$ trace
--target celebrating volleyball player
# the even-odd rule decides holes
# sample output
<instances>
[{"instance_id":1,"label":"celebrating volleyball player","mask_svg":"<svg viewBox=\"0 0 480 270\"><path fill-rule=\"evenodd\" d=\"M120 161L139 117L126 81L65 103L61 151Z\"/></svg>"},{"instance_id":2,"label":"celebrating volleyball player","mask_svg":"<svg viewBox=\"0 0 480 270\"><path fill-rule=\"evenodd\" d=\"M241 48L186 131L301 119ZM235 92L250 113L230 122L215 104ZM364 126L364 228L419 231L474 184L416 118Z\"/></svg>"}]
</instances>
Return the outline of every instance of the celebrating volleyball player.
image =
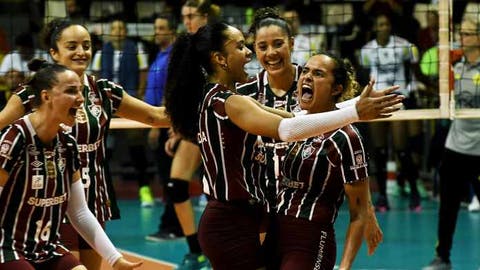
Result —
<instances>
[{"instance_id":1,"label":"celebrating volleyball player","mask_svg":"<svg viewBox=\"0 0 480 270\"><path fill-rule=\"evenodd\" d=\"M32 103L36 110L16 121L0 133L0 206L2 210L0 216L0 270L20 270L43 269L59 270L70 269L86 269L59 240L59 229L64 218L67 214L71 224L98 253L115 269L135 269L142 263L132 263L124 259L108 238L97 220L88 208L85 200L84 187L80 178L80 163L77 144L73 136L64 131L64 127L74 125L77 113L81 109L84 98L82 94L83 86L78 74L61 65L47 63L43 60L34 59L30 64L31 71L37 71L27 84L34 97Z\"/></svg>"},{"instance_id":2,"label":"celebrating volleyball player","mask_svg":"<svg viewBox=\"0 0 480 270\"><path fill-rule=\"evenodd\" d=\"M239 30L224 23L215 23L201 28L194 34L185 34L178 37L173 48L168 70L166 94L166 107L176 131L191 141L197 140L200 145L205 172L204 191L212 197L208 203L200 221L199 230L199 240L203 251L210 260L214 269L257 269L264 265L259 236L259 232L263 217L262 194L258 193L258 183L246 181L244 164L242 160L247 153L244 144L248 133L275 138L285 141L294 141L318 135L358 120L367 120L379 117L387 117L396 109L394 105L400 103L402 98L395 95L388 95L376 98L367 97L372 89L371 82L354 106L327 113L305 115L292 118L290 113L265 107L249 97L238 95L235 90L235 83L248 81L244 67L251 59L251 52L245 45L244 37Z\"/></svg>"},{"instance_id":3,"label":"celebrating volleyball player","mask_svg":"<svg viewBox=\"0 0 480 270\"><path fill-rule=\"evenodd\" d=\"M92 55L92 42L89 32L84 26L64 20L57 19L50 22L46 27L44 39L52 59L57 63L65 66L74 71L80 78L83 86L82 93L85 98L82 107L75 111L77 120L72 128L72 134L77 140L81 166L80 171L88 206L103 228L106 221L119 218L119 213L105 155L106 147L105 143L112 114L158 127L169 127L169 120L164 114L164 107L155 107L147 104L131 96L123 90L121 86L105 79L97 79L84 73L90 63ZM80 260L90 270L100 269L101 259L91 246L78 235L69 224L63 224L61 230L62 240L71 250L80 254ZM32 109L33 101L36 95L27 84L10 98L6 106L0 114L0 127L4 127L8 124L19 118Z\"/></svg>"},{"instance_id":4,"label":"celebrating volleyball player","mask_svg":"<svg viewBox=\"0 0 480 270\"><path fill-rule=\"evenodd\" d=\"M335 265L336 247L334 224L345 195L347 195L350 213L350 224L347 231L344 252L339 269L350 269L365 233L369 249L369 254L373 253L383 236L376 219L369 190L366 149L358 130L350 124L338 129L314 136L303 141L291 144L286 153L279 184L280 190L277 196L277 232L274 236L278 243L278 254L280 269L333 269ZM301 109L306 110L308 114L335 111L337 102L352 98L358 88L358 84L355 80L355 72L349 62L329 54L321 53L310 58L304 67L298 82L298 99Z\"/></svg>"}]
</instances>

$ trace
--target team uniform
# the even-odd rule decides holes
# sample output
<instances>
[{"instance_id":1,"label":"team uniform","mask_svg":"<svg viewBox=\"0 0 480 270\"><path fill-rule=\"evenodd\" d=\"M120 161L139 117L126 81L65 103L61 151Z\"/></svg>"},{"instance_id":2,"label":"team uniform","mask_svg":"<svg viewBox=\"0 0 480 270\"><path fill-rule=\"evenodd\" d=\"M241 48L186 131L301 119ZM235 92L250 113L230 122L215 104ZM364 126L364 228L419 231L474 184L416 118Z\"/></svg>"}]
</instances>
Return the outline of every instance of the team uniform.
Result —
<instances>
[{"instance_id":1,"label":"team uniform","mask_svg":"<svg viewBox=\"0 0 480 270\"><path fill-rule=\"evenodd\" d=\"M411 92L416 89L416 81L414 76L407 77L406 64L414 64L419 62L419 55L418 50L415 45L400 37L391 35L386 46L379 45L376 39L372 40L362 47L361 51L360 64L364 67L370 69L370 76L376 79L375 89L384 89L393 85L400 85L399 91L406 97L409 97Z\"/></svg>"},{"instance_id":2,"label":"team uniform","mask_svg":"<svg viewBox=\"0 0 480 270\"><path fill-rule=\"evenodd\" d=\"M283 142L278 142L274 139L250 134L247 140L251 144L245 144L253 147L251 156L244 155L244 158L250 160L243 160L244 163L252 163L246 174L247 182L257 182L261 193L265 198L264 202L267 212L273 212L276 204L276 195L278 191L278 183L277 179L280 167L279 166L284 157L285 152L288 148L288 144ZM264 69L256 75L255 79L247 83L237 87L237 92L243 95L249 96L255 99L265 106L290 112L297 112L301 110L297 103L296 92L297 82L301 72L301 66L295 65L295 76L291 86L285 95L279 97L272 91L268 83L268 74Z\"/></svg>"},{"instance_id":3,"label":"team uniform","mask_svg":"<svg viewBox=\"0 0 480 270\"><path fill-rule=\"evenodd\" d=\"M336 257L336 246L334 230L334 224L345 195L344 185L353 183L368 177L366 155L360 134L355 127L349 125L335 131L292 144L289 149L282 169L283 177L277 199L277 215L278 229L277 236L279 243L278 251L280 256L281 269L333 269Z\"/></svg>"},{"instance_id":4,"label":"team uniform","mask_svg":"<svg viewBox=\"0 0 480 270\"><path fill-rule=\"evenodd\" d=\"M208 84L205 89L206 95L200 107L199 129L198 140L201 152L205 172L203 182L204 192L209 195L210 199L201 218L199 226L199 241L203 252L209 259L214 269L256 269L263 266L263 259L259 237L259 232L263 219L263 195L260 191L256 178L246 177L248 167L253 153L251 147L244 147L254 142L247 141L253 137L231 122L225 111L225 101L235 93L218 84Z\"/></svg>"},{"instance_id":5,"label":"team uniform","mask_svg":"<svg viewBox=\"0 0 480 270\"><path fill-rule=\"evenodd\" d=\"M81 168L81 176L85 189L86 200L90 210L102 226L107 220L116 219L120 217L112 182L109 171L108 163L105 156L106 152L106 146L105 144L111 118L121 104L123 93L123 88L115 83L102 79L95 81L93 76L84 76L84 89L82 94L86 98L81 109L77 110L76 121L71 131L77 142ZM29 88L22 88L16 93L21 99L27 112L32 110L33 98ZM81 248L88 248L88 243L81 241ZM74 232L72 228L69 232Z\"/></svg>"},{"instance_id":6,"label":"team uniform","mask_svg":"<svg viewBox=\"0 0 480 270\"><path fill-rule=\"evenodd\" d=\"M49 261L56 258L73 256L59 241L59 230L66 213L70 189L73 179L73 175L80 167L76 142L72 136L60 131L49 146L41 142L32 126L28 114L5 129L0 136L0 167L9 173L9 177L0 196L0 229L0 270L2 266L12 269L22 269L21 261L27 261L36 266L44 266ZM64 265L64 269L73 267L80 264L77 260L73 265Z\"/></svg>"}]
</instances>

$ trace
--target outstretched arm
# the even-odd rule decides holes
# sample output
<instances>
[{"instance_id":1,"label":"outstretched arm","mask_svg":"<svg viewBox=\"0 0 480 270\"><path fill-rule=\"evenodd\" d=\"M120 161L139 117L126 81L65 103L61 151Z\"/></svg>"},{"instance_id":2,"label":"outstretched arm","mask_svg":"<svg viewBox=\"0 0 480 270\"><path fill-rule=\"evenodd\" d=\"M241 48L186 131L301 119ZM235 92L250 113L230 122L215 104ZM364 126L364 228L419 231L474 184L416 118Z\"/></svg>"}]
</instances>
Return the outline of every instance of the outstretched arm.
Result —
<instances>
[{"instance_id":1,"label":"outstretched arm","mask_svg":"<svg viewBox=\"0 0 480 270\"><path fill-rule=\"evenodd\" d=\"M0 113L0 130L2 129L13 122L21 117L25 114L25 109L19 96L18 96L14 94L9 99L6 105L2 111Z\"/></svg>"},{"instance_id":2,"label":"outstretched arm","mask_svg":"<svg viewBox=\"0 0 480 270\"><path fill-rule=\"evenodd\" d=\"M136 121L155 127L165 128L171 126L169 118L165 112L165 107L158 107L150 105L138 99L131 96L126 92L124 90L122 100L120 106L117 111L116 115L124 118Z\"/></svg>"},{"instance_id":3,"label":"outstretched arm","mask_svg":"<svg viewBox=\"0 0 480 270\"><path fill-rule=\"evenodd\" d=\"M72 225L87 242L116 270L128 270L137 268L143 263L141 262L132 263L126 260L116 249L94 216L88 208L85 199L83 183L80 180L80 175L78 171L74 175L74 181L72 185L68 203L67 214Z\"/></svg>"},{"instance_id":4,"label":"outstretched arm","mask_svg":"<svg viewBox=\"0 0 480 270\"><path fill-rule=\"evenodd\" d=\"M284 119L280 116L264 110L248 97L237 95L233 95L228 98L225 103L225 110L232 122L242 129L252 134L270 137L276 139L280 139L284 141L295 141L323 134L324 133L344 126L359 120L369 120L377 118L385 118L390 116L392 112L399 110L394 106L401 102L402 97L393 94L380 97L369 97L373 86L374 85L370 84L363 92L356 106L350 106L343 109L321 113L310 114Z\"/></svg>"},{"instance_id":5,"label":"outstretched arm","mask_svg":"<svg viewBox=\"0 0 480 270\"><path fill-rule=\"evenodd\" d=\"M395 91L399 89L399 85L394 85L396 86L391 86L381 90L373 91L369 91L369 97L375 98L385 96L391 94ZM360 100L361 96L357 96L357 97L337 103L336 107L341 109L349 106L353 106ZM363 91L366 91L370 85L374 85L376 80L372 79L369 83L364 89Z\"/></svg>"}]
</instances>

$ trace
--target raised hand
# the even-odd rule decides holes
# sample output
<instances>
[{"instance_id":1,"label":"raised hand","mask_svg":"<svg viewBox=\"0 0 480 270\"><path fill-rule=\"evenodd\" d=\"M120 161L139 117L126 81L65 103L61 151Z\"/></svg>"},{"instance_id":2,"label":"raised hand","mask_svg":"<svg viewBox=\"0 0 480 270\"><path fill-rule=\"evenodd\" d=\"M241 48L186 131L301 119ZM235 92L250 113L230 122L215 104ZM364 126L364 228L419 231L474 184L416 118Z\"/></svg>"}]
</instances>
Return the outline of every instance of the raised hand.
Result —
<instances>
[{"instance_id":1,"label":"raised hand","mask_svg":"<svg viewBox=\"0 0 480 270\"><path fill-rule=\"evenodd\" d=\"M392 86L380 91L373 91L374 80L371 80L361 93L360 98L356 104L357 112L360 120L371 120L379 118L385 118L390 117L392 113L400 109L402 100L404 99L404 96L392 93L400 87L396 86Z\"/></svg>"}]
</instances>

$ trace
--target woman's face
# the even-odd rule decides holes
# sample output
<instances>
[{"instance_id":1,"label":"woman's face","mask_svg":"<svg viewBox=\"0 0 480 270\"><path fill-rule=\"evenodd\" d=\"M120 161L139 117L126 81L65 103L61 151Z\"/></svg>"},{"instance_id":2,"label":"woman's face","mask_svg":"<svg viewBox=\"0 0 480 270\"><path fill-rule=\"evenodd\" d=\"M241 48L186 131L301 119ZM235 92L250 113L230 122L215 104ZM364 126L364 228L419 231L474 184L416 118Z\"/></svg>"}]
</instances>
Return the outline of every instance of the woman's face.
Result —
<instances>
[{"instance_id":1,"label":"woman's face","mask_svg":"<svg viewBox=\"0 0 480 270\"><path fill-rule=\"evenodd\" d=\"M199 11L195 7L183 6L181 12L183 24L184 24L188 33L196 33L199 28L207 24L207 20L208 18L205 14L201 14L197 12Z\"/></svg>"},{"instance_id":2,"label":"woman's face","mask_svg":"<svg viewBox=\"0 0 480 270\"><path fill-rule=\"evenodd\" d=\"M124 22L119 20L116 20L111 23L110 38L112 41L116 42L116 41L120 42L126 39L127 33L127 31L126 26Z\"/></svg>"},{"instance_id":3,"label":"woman's face","mask_svg":"<svg viewBox=\"0 0 480 270\"><path fill-rule=\"evenodd\" d=\"M461 23L460 34L460 40L462 48L465 51L477 50L480 46L480 32L479 34L475 24L469 21L465 21Z\"/></svg>"},{"instance_id":4,"label":"woman's face","mask_svg":"<svg viewBox=\"0 0 480 270\"><path fill-rule=\"evenodd\" d=\"M84 100L82 93L83 85L78 75L72 71L68 70L57 74L57 82L48 93L49 97L46 104L51 111L50 114L54 116L58 119L58 123L62 123L69 126L73 126L75 122L77 110L81 107Z\"/></svg>"},{"instance_id":5,"label":"woman's face","mask_svg":"<svg viewBox=\"0 0 480 270\"><path fill-rule=\"evenodd\" d=\"M333 69L335 68L335 63L333 59L325 55L315 55L308 60L303 69L297 85L299 102L302 109L312 113L323 112L332 110L335 105L335 96L341 93L342 87L334 84L335 81L333 73Z\"/></svg>"},{"instance_id":6,"label":"woman's face","mask_svg":"<svg viewBox=\"0 0 480 270\"><path fill-rule=\"evenodd\" d=\"M293 38L290 38L284 30L278 26L274 25L269 25L271 26L261 27L257 32L255 38L255 46L254 46L256 55L259 62L262 66L269 74L282 73L291 68L291 53L293 49Z\"/></svg>"},{"instance_id":7,"label":"woman's face","mask_svg":"<svg viewBox=\"0 0 480 270\"><path fill-rule=\"evenodd\" d=\"M391 23L388 17L386 16L378 16L375 23L375 27L376 35L378 39L387 39L390 37L392 28Z\"/></svg>"},{"instance_id":8,"label":"woman's face","mask_svg":"<svg viewBox=\"0 0 480 270\"><path fill-rule=\"evenodd\" d=\"M248 74L246 73L244 68L247 63L251 61L252 51L245 46L245 40L243 35L241 31L231 26L226 30L228 38L224 45L224 48L226 60L225 64L227 65L229 75L234 82L242 83L247 82L248 78Z\"/></svg>"},{"instance_id":9,"label":"woman's face","mask_svg":"<svg viewBox=\"0 0 480 270\"><path fill-rule=\"evenodd\" d=\"M75 72L80 76L82 76L89 65L92 57L91 40L90 35L86 29L79 25L73 25L66 28L60 33L60 37L57 43L58 50L51 48L50 53L54 61L67 67Z\"/></svg>"}]
</instances>

